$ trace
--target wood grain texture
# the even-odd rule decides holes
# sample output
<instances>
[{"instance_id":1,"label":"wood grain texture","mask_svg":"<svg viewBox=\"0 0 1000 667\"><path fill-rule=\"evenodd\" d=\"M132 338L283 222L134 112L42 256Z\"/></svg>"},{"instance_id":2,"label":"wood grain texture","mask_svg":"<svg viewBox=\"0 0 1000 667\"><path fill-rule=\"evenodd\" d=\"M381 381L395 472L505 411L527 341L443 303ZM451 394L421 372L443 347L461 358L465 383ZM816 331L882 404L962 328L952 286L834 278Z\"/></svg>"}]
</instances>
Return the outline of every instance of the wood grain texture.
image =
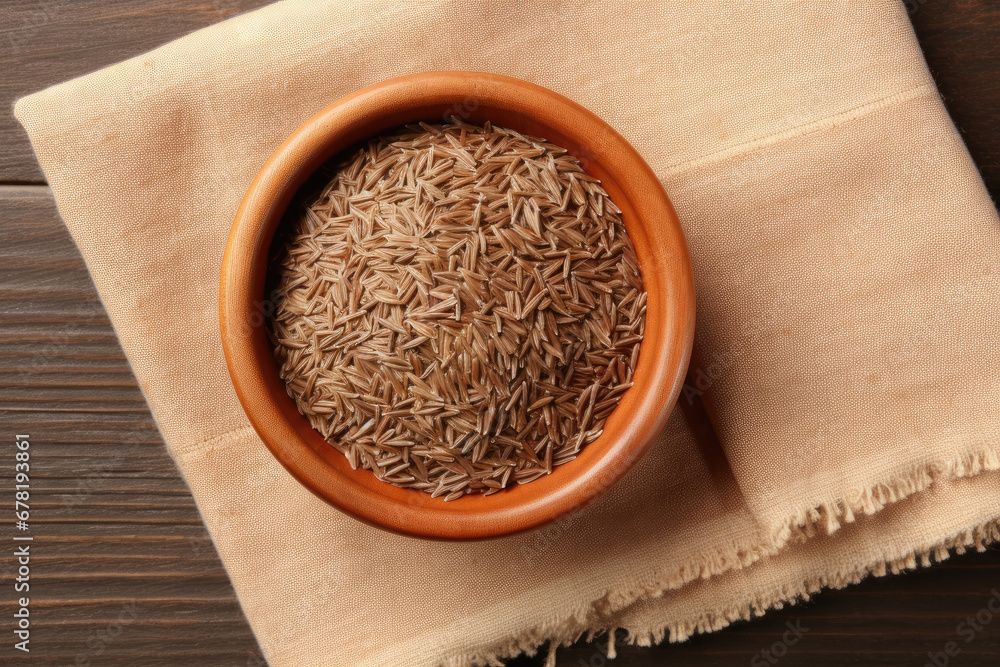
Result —
<instances>
[{"instance_id":1,"label":"wood grain texture","mask_svg":"<svg viewBox=\"0 0 1000 667\"><path fill-rule=\"evenodd\" d=\"M18 0L3 3L0 9L0 61L4 68L0 84L0 182L43 182L43 176L32 153L27 136L9 111L15 100L27 94L142 53L195 30L220 21L235 14L269 4L267 0L77 0Z\"/></svg>"},{"instance_id":2,"label":"wood grain texture","mask_svg":"<svg viewBox=\"0 0 1000 667\"><path fill-rule=\"evenodd\" d=\"M950 114L961 134L995 202L1000 201L1000 127L998 123L998 104L1000 100L1000 3L995 0L907 0L906 5L911 12L911 19L929 67Z\"/></svg>"},{"instance_id":3,"label":"wood grain texture","mask_svg":"<svg viewBox=\"0 0 1000 667\"><path fill-rule=\"evenodd\" d=\"M868 581L842 590L822 592L810 602L775 611L751 622L741 622L714 634L698 636L683 644L645 648L617 645L618 658L611 662L604 658L605 637L593 643L582 642L559 651L557 667L660 667L665 665L704 666L746 666L816 667L849 665L922 667L929 660L928 653L941 653L949 641L955 642L962 652L949 663L964 666L1000 664L1000 613L967 643L967 635L956 632L956 626L987 607L992 596L1000 589L1000 551L995 549L986 553L957 556L932 568ZM805 631L794 645L780 646L790 623ZM542 659L521 659L509 662L509 667L542 667Z\"/></svg>"},{"instance_id":4,"label":"wood grain texture","mask_svg":"<svg viewBox=\"0 0 1000 667\"><path fill-rule=\"evenodd\" d=\"M31 434L31 529L26 534L33 536L31 570L32 653L26 658L6 640L0 645L0 662L26 660L32 664L149 665L261 665L259 651L190 494L164 446L78 252L58 216L47 186L6 186L0 188L0 466L7 489L13 485L14 433ZM0 615L12 618L14 561L6 547L0 565L4 583ZM13 526L5 520L3 537L9 545Z\"/></svg>"},{"instance_id":5,"label":"wood grain texture","mask_svg":"<svg viewBox=\"0 0 1000 667\"><path fill-rule=\"evenodd\" d=\"M31 658L24 660L5 639L0 645L1 664L257 667L264 665L190 495L165 449L80 258L57 216L48 188L0 186L0 470L12 470L12 433L31 432L37 467L32 483L34 550ZM678 645L647 649L620 646L614 663L603 658L603 640L559 650L558 667L693 665L923 665L953 640L962 651L950 665L1000 665L1000 617L995 616L967 643L956 627L982 610L1000 584L1000 549L981 554L968 554L932 568L820 594L812 601ZM42 181L25 135L8 111L16 97L139 53L185 33L265 2L250 0L118 0L22 0L0 8L0 98L0 183ZM1000 87L1000 5L990 0L910 0L915 28L946 103L995 199L1000 195L1000 136L996 123ZM769 661L764 654L796 620L809 630L786 654ZM10 620L12 560L0 555L0 614ZM510 660L510 667L542 666L541 658ZM10 524L5 522L2 538L9 541ZM6 636L12 624L0 623Z\"/></svg>"}]
</instances>

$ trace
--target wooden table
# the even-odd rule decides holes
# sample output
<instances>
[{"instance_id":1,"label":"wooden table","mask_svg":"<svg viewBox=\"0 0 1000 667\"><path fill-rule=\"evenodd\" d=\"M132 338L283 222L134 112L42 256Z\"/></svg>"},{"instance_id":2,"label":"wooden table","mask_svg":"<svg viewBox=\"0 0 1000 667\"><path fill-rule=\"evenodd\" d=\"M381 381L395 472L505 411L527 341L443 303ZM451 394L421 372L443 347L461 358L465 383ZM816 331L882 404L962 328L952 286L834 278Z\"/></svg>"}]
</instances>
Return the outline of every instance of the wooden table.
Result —
<instances>
[{"instance_id":1,"label":"wooden table","mask_svg":"<svg viewBox=\"0 0 1000 667\"><path fill-rule=\"evenodd\" d=\"M166 451L78 253L62 225L26 137L8 110L16 97L153 48L180 35L265 3L255 0L26 0L0 8L0 147L0 434L0 469L11 475L15 433L32 434L32 530L37 546L32 561L32 663L42 665L264 665L192 499ZM965 643L956 624L982 610L1000 586L1000 550L985 553L964 555L937 567L824 593L811 602L680 645L649 649L621 648L615 666L772 664L795 665L923 665L951 641L958 642L962 654L949 660L954 665L1000 665L1000 616ZM983 0L907 0L915 27L946 102L995 199L1000 192L1000 136L996 124L1000 98L1000 3ZM0 560L3 581L0 663L20 662L25 656L12 648L13 561L6 547ZM560 652L559 666L600 666L606 662L598 647L582 643ZM809 629L788 652L762 653L781 640L787 622ZM541 665L541 659L518 658L511 666ZM4 519L4 539L9 545L12 526Z\"/></svg>"}]
</instances>

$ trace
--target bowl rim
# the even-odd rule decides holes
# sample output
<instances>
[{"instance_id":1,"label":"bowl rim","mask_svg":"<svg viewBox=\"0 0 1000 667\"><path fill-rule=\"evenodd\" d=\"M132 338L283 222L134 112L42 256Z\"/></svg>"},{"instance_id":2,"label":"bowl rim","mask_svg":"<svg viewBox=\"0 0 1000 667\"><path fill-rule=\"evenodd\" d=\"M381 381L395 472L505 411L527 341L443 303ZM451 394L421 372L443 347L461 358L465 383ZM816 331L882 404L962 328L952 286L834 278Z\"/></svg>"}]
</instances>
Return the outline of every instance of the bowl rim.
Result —
<instances>
[{"instance_id":1,"label":"bowl rim","mask_svg":"<svg viewBox=\"0 0 1000 667\"><path fill-rule=\"evenodd\" d=\"M242 199L228 237L220 277L219 314L223 351L236 394L251 424L273 455L298 481L327 503L364 522L403 535L432 539L467 540L493 538L529 531L575 512L602 495L642 457L665 424L683 386L694 336L694 281L686 241L673 206L651 168L623 137L595 114L558 93L519 79L491 73L445 71L411 74L370 85L329 104L295 129L264 163ZM441 120L450 114L476 122L482 116L531 135L545 130L545 138L575 154L588 172L598 175L620 209L636 250L650 304L656 303L656 322L651 322L649 310L634 381L605 425L605 432L581 451L580 457L538 480L483 499L478 493L447 503L419 491L399 488L377 480L369 470L351 470L344 457L307 424L285 392L264 327L269 306L264 289L270 243L289 203L308 178L333 155L377 133L417 120ZM654 297L650 279L658 286Z\"/></svg>"}]
</instances>

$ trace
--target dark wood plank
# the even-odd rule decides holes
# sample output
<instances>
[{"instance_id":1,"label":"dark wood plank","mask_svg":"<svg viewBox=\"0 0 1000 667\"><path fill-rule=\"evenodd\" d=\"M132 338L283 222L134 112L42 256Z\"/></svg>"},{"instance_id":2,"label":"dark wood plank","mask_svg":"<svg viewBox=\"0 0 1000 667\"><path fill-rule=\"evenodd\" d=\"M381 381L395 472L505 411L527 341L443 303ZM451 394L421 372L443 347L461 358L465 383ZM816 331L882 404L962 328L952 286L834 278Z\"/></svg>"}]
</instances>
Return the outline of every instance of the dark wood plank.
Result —
<instances>
[{"instance_id":1,"label":"dark wood plank","mask_svg":"<svg viewBox=\"0 0 1000 667\"><path fill-rule=\"evenodd\" d=\"M31 150L27 137L11 113L12 104L19 97L147 51L173 39L241 12L269 4L268 0L116 0L20 0L4 3L0 25L0 59L4 72L0 80L0 156L0 182L41 182L43 177Z\"/></svg>"},{"instance_id":2,"label":"dark wood plank","mask_svg":"<svg viewBox=\"0 0 1000 667\"><path fill-rule=\"evenodd\" d=\"M10 112L11 105L20 96L144 52L174 38L246 10L269 4L263 0L165 0L153 3L148 0L127 0L111 3L94 0L22 0L4 8L4 20L0 25L0 63L5 64L5 75L0 81L0 145L7 147L0 155L0 182L39 181L43 179L24 133ZM995 106L982 101L1000 98L1000 79L994 67L1000 54L1000 5L990 0L906 0L926 57L952 115L965 138L995 200L1000 192L1000 136L995 130Z\"/></svg>"},{"instance_id":3,"label":"dark wood plank","mask_svg":"<svg viewBox=\"0 0 1000 667\"><path fill-rule=\"evenodd\" d=\"M618 642L618 658L612 662L604 658L605 639L590 644L583 642L559 651L558 667L659 667L663 665L707 666L750 665L760 667L776 664L787 667L854 664L861 665L909 665L919 667L929 660L928 653L941 653L948 642L953 640L961 650L961 659L953 659L955 665L1000 665L1000 613L967 643L968 635L956 632L956 625L985 609L1000 587L1000 550L994 549L982 554L966 554L930 568L894 576L868 580L859 585L836 591L825 591L810 602L767 613L762 619L738 623L715 634L698 636L683 644L638 648ZM789 623L807 630L794 645L780 646ZM510 667L541 666L541 658L510 661ZM770 651L778 643L771 663L762 651Z\"/></svg>"},{"instance_id":4,"label":"dark wood plank","mask_svg":"<svg viewBox=\"0 0 1000 667\"><path fill-rule=\"evenodd\" d=\"M29 659L33 664L150 665L261 665L258 648L189 492L165 448L80 257L57 215L49 189L44 186L0 186L0 419L5 443L16 433L31 433L31 480L32 590L32 651ZM10 585L0 597L0 614L9 619L15 608ZM24 658L7 640L0 644L0 662ZM13 471L14 448L1 447L0 469ZM0 558L0 574L6 582L14 575L12 558ZM10 540L11 524L4 523L4 539Z\"/></svg>"},{"instance_id":5,"label":"dark wood plank","mask_svg":"<svg viewBox=\"0 0 1000 667\"><path fill-rule=\"evenodd\" d=\"M0 267L10 267L33 252L43 274L59 269L76 276L75 283L62 278L51 283L55 291L78 290L76 312L92 315L79 330L66 331L59 318L36 317L53 308L36 276L0 270L0 284L7 290L40 290L30 299L17 299L15 308L0 296L0 327L10 344L19 344L16 322L31 322L23 351L50 344L53 358L22 357L21 364L0 364L0 387L10 386L10 373L18 373L18 396L4 395L0 409L35 436L34 453L45 465L34 479L34 533L45 538L36 561L39 619L36 639L45 651L33 659L57 663L72 660L133 601L143 610L91 664L241 664L259 659L253 640L188 493L164 449L102 311L80 263L64 265L76 252L57 219L47 187L0 188L0 207L9 223L0 228ZM931 570L868 582L858 587L822 594L808 605L787 609L685 644L645 649L622 646L615 664L638 667L674 662L693 665L745 664L782 637L786 622L800 620L810 632L782 658L783 664L903 664L939 650L955 637L955 624L984 606L1000 580L1000 551L957 559ZM986 630L962 651L964 664L995 660L1000 653L1000 631ZM559 665L605 664L601 646L584 643L560 651ZM512 660L510 665L539 665L539 658ZM224 634L199 632L206 625L225 630ZM12 610L9 599L2 601L0 614ZM38 238L52 251L50 256L38 249ZM78 349L80 340L96 345ZM0 566L8 576L10 563Z\"/></svg>"},{"instance_id":6,"label":"dark wood plank","mask_svg":"<svg viewBox=\"0 0 1000 667\"><path fill-rule=\"evenodd\" d=\"M994 0L906 0L913 24L928 64L949 111L982 175L994 201L1000 201L1000 133L998 129L998 105L1000 101L1000 4Z\"/></svg>"}]
</instances>

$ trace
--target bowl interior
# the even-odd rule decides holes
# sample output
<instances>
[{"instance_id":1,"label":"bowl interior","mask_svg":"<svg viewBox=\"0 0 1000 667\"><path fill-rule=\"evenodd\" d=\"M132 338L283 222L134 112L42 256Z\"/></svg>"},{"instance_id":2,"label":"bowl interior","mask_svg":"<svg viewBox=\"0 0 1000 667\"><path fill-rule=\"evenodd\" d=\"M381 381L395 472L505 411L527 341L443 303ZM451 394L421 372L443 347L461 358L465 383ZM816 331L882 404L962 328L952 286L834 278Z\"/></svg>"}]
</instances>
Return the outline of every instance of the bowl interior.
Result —
<instances>
[{"instance_id":1,"label":"bowl interior","mask_svg":"<svg viewBox=\"0 0 1000 667\"><path fill-rule=\"evenodd\" d=\"M300 127L272 155L250 187L234 221L223 265L220 306L224 350L237 393L252 424L275 456L301 483L335 506L361 520L395 532L439 539L481 539L529 530L580 509L616 482L640 458L668 418L686 371L693 333L694 298L689 255L675 212L653 172L626 141L592 113L547 89L498 75L445 72L402 77L366 88L330 105ZM270 244L290 202L306 181L334 155L374 135L415 121L440 122L454 116L471 123L492 123L546 139L569 150L602 184L618 207L635 249L648 297L645 331L631 389L625 392L599 438L584 448L575 460L556 468L552 474L491 496L467 495L451 502L381 482L369 470L352 470L346 459L315 431L287 394L266 333L266 316L272 306L265 292Z\"/></svg>"}]
</instances>

